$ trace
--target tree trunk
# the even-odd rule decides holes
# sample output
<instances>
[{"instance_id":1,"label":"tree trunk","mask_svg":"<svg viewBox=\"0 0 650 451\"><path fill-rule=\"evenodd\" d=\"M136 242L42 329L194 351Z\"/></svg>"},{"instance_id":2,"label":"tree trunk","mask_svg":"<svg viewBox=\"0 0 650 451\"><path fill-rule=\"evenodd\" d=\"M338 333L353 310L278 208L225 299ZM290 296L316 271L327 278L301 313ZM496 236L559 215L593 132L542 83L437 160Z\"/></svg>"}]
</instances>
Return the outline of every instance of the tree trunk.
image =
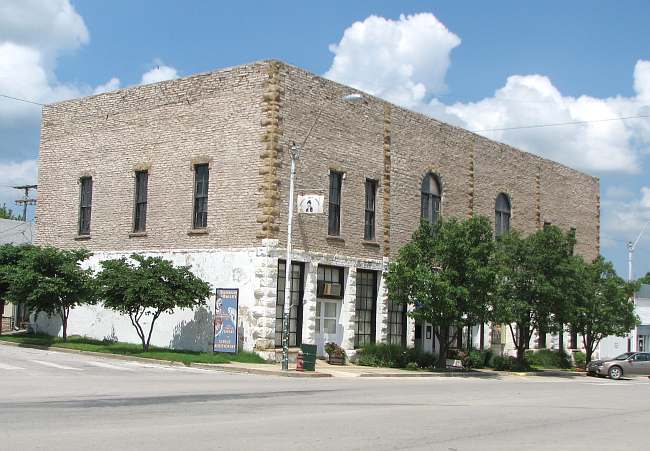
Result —
<instances>
[{"instance_id":1,"label":"tree trunk","mask_svg":"<svg viewBox=\"0 0 650 451\"><path fill-rule=\"evenodd\" d=\"M484 332L485 332L484 328L485 324L481 322L480 327L480 351L483 351L484 349Z\"/></svg>"},{"instance_id":2,"label":"tree trunk","mask_svg":"<svg viewBox=\"0 0 650 451\"><path fill-rule=\"evenodd\" d=\"M2 320L4 312L4 307L5 303L4 300L0 300L0 334L2 334Z\"/></svg>"},{"instance_id":3,"label":"tree trunk","mask_svg":"<svg viewBox=\"0 0 650 451\"><path fill-rule=\"evenodd\" d=\"M529 330L528 326L518 325L518 343L516 343L517 347L517 354L516 359L517 363L520 367L524 367L525 357L525 352L529 342Z\"/></svg>"},{"instance_id":4,"label":"tree trunk","mask_svg":"<svg viewBox=\"0 0 650 451\"><path fill-rule=\"evenodd\" d=\"M560 322L560 329L558 339L558 345L560 354L564 353L564 324Z\"/></svg>"},{"instance_id":5,"label":"tree trunk","mask_svg":"<svg viewBox=\"0 0 650 451\"><path fill-rule=\"evenodd\" d=\"M438 359L436 363L436 369L446 369L446 363L447 355L449 344L449 325L444 325L439 328L440 330L438 334L439 344L439 350Z\"/></svg>"},{"instance_id":6,"label":"tree trunk","mask_svg":"<svg viewBox=\"0 0 650 451\"><path fill-rule=\"evenodd\" d=\"M546 348L547 344L546 339L546 328L541 326L540 326L538 330L538 338L537 347L538 349L542 349Z\"/></svg>"},{"instance_id":7,"label":"tree trunk","mask_svg":"<svg viewBox=\"0 0 650 451\"><path fill-rule=\"evenodd\" d=\"M583 336L583 340L585 347L585 356L586 354L585 360L587 364L592 360L593 352L593 339L590 334L585 334L587 335Z\"/></svg>"}]
</instances>

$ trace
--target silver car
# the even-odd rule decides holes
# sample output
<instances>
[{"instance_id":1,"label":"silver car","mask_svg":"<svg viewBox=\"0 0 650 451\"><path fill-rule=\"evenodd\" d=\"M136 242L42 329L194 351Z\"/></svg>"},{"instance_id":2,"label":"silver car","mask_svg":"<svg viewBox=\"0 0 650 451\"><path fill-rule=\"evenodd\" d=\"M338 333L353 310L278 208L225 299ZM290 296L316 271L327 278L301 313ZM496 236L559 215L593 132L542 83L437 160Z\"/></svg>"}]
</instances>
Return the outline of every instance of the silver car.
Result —
<instances>
[{"instance_id":1,"label":"silver car","mask_svg":"<svg viewBox=\"0 0 650 451\"><path fill-rule=\"evenodd\" d=\"M587 366L587 371L589 375L608 376L612 379L619 379L626 375L645 375L650 376L650 353L640 352L626 352L613 359L591 361Z\"/></svg>"}]
</instances>

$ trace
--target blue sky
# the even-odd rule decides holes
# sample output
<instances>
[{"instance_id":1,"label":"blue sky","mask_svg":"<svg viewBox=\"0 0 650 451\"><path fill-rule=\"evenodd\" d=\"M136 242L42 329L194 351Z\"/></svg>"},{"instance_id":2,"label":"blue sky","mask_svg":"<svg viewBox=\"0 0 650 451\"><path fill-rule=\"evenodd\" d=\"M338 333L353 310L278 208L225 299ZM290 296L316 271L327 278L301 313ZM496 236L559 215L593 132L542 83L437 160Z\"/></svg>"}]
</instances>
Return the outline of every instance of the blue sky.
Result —
<instances>
[{"instance_id":1,"label":"blue sky","mask_svg":"<svg viewBox=\"0 0 650 451\"><path fill-rule=\"evenodd\" d=\"M0 5L0 93L46 102L269 58L277 58L362 89L408 107L473 130L650 114L650 61L649 3L645 1L607 2L501 2L347 1L311 2L286 1L270 2L129 1L7 0ZM625 244L650 217L650 118L618 122L484 134L601 177L603 209L603 255L614 261L620 273L627 274ZM0 185L33 181L38 151L39 108L0 98ZM640 243L635 256L635 273L650 272L650 232ZM0 186L0 203L9 202L16 194Z\"/></svg>"}]
</instances>

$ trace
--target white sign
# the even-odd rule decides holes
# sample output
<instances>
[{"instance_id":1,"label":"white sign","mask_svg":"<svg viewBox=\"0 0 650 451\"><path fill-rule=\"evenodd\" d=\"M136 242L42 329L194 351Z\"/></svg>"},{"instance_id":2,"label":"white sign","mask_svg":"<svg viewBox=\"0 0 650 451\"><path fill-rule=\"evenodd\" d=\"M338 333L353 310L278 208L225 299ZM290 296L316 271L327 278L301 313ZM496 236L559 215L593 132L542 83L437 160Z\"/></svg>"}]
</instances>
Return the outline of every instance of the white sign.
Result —
<instances>
[{"instance_id":1,"label":"white sign","mask_svg":"<svg viewBox=\"0 0 650 451\"><path fill-rule=\"evenodd\" d=\"M312 214L322 214L323 210L324 196L322 195L306 194L304 195L298 195L297 204L299 213Z\"/></svg>"}]
</instances>

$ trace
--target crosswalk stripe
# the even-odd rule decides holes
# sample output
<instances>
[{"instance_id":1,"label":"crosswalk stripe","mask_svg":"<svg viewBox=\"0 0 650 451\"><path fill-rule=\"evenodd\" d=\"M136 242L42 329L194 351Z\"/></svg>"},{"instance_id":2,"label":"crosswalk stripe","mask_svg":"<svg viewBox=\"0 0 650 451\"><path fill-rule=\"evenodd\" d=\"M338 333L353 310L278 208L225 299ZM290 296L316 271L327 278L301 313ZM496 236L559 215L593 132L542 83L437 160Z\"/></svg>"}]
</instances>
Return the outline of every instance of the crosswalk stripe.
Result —
<instances>
[{"instance_id":1,"label":"crosswalk stripe","mask_svg":"<svg viewBox=\"0 0 650 451\"><path fill-rule=\"evenodd\" d=\"M153 364L147 364L136 362L124 362L125 364L142 368L146 368L159 369L170 371L175 371L178 369L170 366L159 365Z\"/></svg>"},{"instance_id":2,"label":"crosswalk stripe","mask_svg":"<svg viewBox=\"0 0 650 451\"><path fill-rule=\"evenodd\" d=\"M89 361L85 363L87 363L91 365L103 368L121 371L133 371L132 369L121 366L112 365L107 363L94 361Z\"/></svg>"},{"instance_id":3,"label":"crosswalk stripe","mask_svg":"<svg viewBox=\"0 0 650 451\"><path fill-rule=\"evenodd\" d=\"M83 369L79 368L71 367L63 365L61 365L50 362L38 360L31 360L31 362L37 363L45 366L49 366L54 368L66 370L83 371Z\"/></svg>"},{"instance_id":4,"label":"crosswalk stripe","mask_svg":"<svg viewBox=\"0 0 650 451\"><path fill-rule=\"evenodd\" d=\"M0 369L9 370L23 370L24 368L14 366L0 363Z\"/></svg>"}]
</instances>

